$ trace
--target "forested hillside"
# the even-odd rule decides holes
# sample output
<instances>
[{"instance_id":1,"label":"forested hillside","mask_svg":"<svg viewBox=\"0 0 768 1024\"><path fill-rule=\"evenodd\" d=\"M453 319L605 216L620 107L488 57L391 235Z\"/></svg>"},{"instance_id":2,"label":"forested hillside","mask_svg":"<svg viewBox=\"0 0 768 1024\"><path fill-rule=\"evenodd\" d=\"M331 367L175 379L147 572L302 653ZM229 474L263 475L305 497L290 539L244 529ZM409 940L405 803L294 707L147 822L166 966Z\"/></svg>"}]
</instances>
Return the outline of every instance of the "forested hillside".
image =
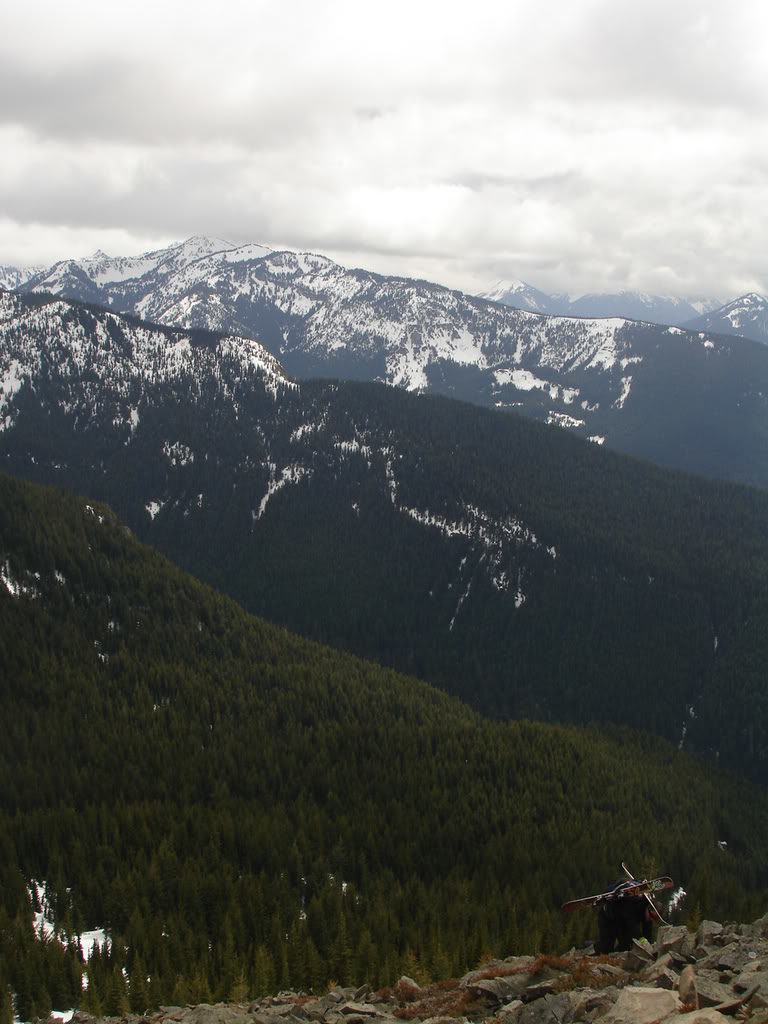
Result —
<instances>
[{"instance_id":1,"label":"forested hillside","mask_svg":"<svg viewBox=\"0 0 768 1024\"><path fill-rule=\"evenodd\" d=\"M108 928L112 946L89 963L85 1004L94 1011L253 995L287 986L322 989L329 981L387 983L406 970L421 977L454 975L486 955L562 948L589 935L594 924L589 913L566 918L557 910L564 897L586 894L614 877L622 857L642 871L664 870L688 888L690 913L750 918L765 908L767 800L762 792L734 782L657 739L626 732L487 722L458 702L417 681L311 643L252 617L141 545L99 504L0 476L0 721L0 988L11 984L23 1019L80 1001L80 966L72 939L90 926ZM71 944L33 941L29 880L45 881L57 927Z\"/></svg>"},{"instance_id":2,"label":"forested hillside","mask_svg":"<svg viewBox=\"0 0 768 1024\"><path fill-rule=\"evenodd\" d=\"M0 464L13 473L108 501L134 531L188 570L233 596L249 610L312 637L434 682L489 716L582 722L613 722L647 730L764 781L768 778L768 709L764 684L768 647L768 494L755 490L676 474L615 455L534 422L464 404L372 384L293 383L255 341L154 327L72 304L7 296L1 334Z\"/></svg>"}]
</instances>

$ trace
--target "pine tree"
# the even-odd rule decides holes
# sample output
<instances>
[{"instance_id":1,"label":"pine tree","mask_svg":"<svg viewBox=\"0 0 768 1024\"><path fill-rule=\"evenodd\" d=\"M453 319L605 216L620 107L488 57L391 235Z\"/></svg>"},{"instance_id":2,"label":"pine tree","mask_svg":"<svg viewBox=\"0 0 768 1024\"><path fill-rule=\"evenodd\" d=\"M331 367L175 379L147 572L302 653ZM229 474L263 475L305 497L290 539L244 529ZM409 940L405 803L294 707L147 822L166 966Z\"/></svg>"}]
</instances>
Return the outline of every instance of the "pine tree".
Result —
<instances>
[{"instance_id":1,"label":"pine tree","mask_svg":"<svg viewBox=\"0 0 768 1024\"><path fill-rule=\"evenodd\" d=\"M13 1024L14 1017L13 1002L11 990L6 984L0 987L0 1024Z\"/></svg>"}]
</instances>

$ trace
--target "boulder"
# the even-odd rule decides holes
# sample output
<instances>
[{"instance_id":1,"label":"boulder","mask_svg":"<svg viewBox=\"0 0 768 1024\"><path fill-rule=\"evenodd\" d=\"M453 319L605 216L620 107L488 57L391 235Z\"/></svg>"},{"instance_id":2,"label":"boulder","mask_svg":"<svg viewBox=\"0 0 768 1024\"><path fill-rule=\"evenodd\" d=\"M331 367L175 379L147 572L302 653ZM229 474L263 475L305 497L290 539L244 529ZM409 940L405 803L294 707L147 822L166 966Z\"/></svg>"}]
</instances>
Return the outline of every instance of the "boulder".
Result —
<instances>
[{"instance_id":1,"label":"boulder","mask_svg":"<svg viewBox=\"0 0 768 1024\"><path fill-rule=\"evenodd\" d=\"M612 1009L600 1019L603 1024L650 1024L661 1020L680 1010L681 1002L676 993L664 989L633 986L622 990Z\"/></svg>"},{"instance_id":2,"label":"boulder","mask_svg":"<svg viewBox=\"0 0 768 1024\"><path fill-rule=\"evenodd\" d=\"M677 991L679 984L679 976L669 968L665 968L654 978L656 987Z\"/></svg>"},{"instance_id":3,"label":"boulder","mask_svg":"<svg viewBox=\"0 0 768 1024\"><path fill-rule=\"evenodd\" d=\"M683 970L680 975L678 991L681 1002L685 1005L699 1007L696 982L696 975L692 966L688 965Z\"/></svg>"},{"instance_id":4,"label":"boulder","mask_svg":"<svg viewBox=\"0 0 768 1024\"><path fill-rule=\"evenodd\" d=\"M518 1016L524 1005L523 1000L516 999L502 1007L496 1015L496 1019L506 1024L512 1024L512 1022L517 1020Z\"/></svg>"},{"instance_id":5,"label":"boulder","mask_svg":"<svg viewBox=\"0 0 768 1024\"><path fill-rule=\"evenodd\" d=\"M718 1011L712 1008L706 1008L704 1009L696 1010L681 1017L678 1015L672 1016L661 1022L661 1024L687 1024L733 1024L732 1018L725 1016Z\"/></svg>"},{"instance_id":6,"label":"boulder","mask_svg":"<svg viewBox=\"0 0 768 1024\"><path fill-rule=\"evenodd\" d=\"M732 942L726 946L716 955L715 960L716 964L720 969L735 972L741 971L751 960L748 947L738 942Z\"/></svg>"},{"instance_id":7,"label":"boulder","mask_svg":"<svg viewBox=\"0 0 768 1024\"><path fill-rule=\"evenodd\" d=\"M717 937L723 932L723 925L717 922L705 920L701 924L697 932L695 941L696 947L705 947L715 945Z\"/></svg>"},{"instance_id":8,"label":"boulder","mask_svg":"<svg viewBox=\"0 0 768 1024\"><path fill-rule=\"evenodd\" d=\"M733 983L732 988L738 993L746 991L757 985L760 992L763 996L768 996L768 971L760 969L747 969L737 976Z\"/></svg>"},{"instance_id":9,"label":"boulder","mask_svg":"<svg viewBox=\"0 0 768 1024\"><path fill-rule=\"evenodd\" d=\"M564 1024L581 1018L586 1008L586 999L583 992L570 991L558 994L548 994L543 998L526 1005L519 1011L514 1019L515 1024Z\"/></svg>"},{"instance_id":10,"label":"boulder","mask_svg":"<svg viewBox=\"0 0 768 1024\"><path fill-rule=\"evenodd\" d=\"M667 925L659 928L656 940L656 949L659 956L669 952L675 952L685 956L690 955L694 946L694 938L685 926L673 926Z\"/></svg>"},{"instance_id":11,"label":"boulder","mask_svg":"<svg viewBox=\"0 0 768 1024\"><path fill-rule=\"evenodd\" d=\"M696 972L696 988L700 1007L714 1007L727 1002L733 998L733 992L730 988L716 980L710 973Z\"/></svg>"},{"instance_id":12,"label":"boulder","mask_svg":"<svg viewBox=\"0 0 768 1024\"><path fill-rule=\"evenodd\" d=\"M499 1004L505 1004L522 996L528 986L529 974L524 974L480 980L469 986L469 990L475 995Z\"/></svg>"},{"instance_id":13,"label":"boulder","mask_svg":"<svg viewBox=\"0 0 768 1024\"><path fill-rule=\"evenodd\" d=\"M671 967L673 963L672 954L668 952L659 956L644 967L639 979L642 981L647 980L647 976L657 970L661 971L663 968Z\"/></svg>"},{"instance_id":14,"label":"boulder","mask_svg":"<svg viewBox=\"0 0 768 1024\"><path fill-rule=\"evenodd\" d=\"M469 988L478 980L484 980L490 977L507 977L511 975L527 974L534 965L536 958L529 955L524 956L506 958L504 961L495 960L485 965L480 969L470 972L462 977L459 982L459 988Z\"/></svg>"}]
</instances>

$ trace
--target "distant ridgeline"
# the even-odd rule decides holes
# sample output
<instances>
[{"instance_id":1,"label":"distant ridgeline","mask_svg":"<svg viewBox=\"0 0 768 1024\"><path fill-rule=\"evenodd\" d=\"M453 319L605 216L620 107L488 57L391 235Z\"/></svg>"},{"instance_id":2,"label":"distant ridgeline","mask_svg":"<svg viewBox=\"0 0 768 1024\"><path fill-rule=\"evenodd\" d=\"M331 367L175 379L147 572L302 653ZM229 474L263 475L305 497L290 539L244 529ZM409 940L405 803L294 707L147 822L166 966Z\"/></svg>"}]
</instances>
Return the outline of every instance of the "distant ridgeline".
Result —
<instances>
[{"instance_id":1,"label":"distant ridgeline","mask_svg":"<svg viewBox=\"0 0 768 1024\"><path fill-rule=\"evenodd\" d=\"M634 309L636 317L606 314L606 309L627 310L627 297L585 296L574 304L552 306L545 295L529 296L536 308L579 315L545 316L422 281L345 268L320 254L273 251L260 245L234 246L219 239L195 238L137 258L106 257L102 252L87 260L67 260L32 275L9 275L23 291L53 293L172 326L215 330L260 340L296 378L327 377L385 382L409 390L441 394L555 423L586 439L681 470L768 487L768 346L732 336L741 324L762 325L755 336L765 342L766 301L755 295L718 311L713 320L691 330L671 325L686 317L678 303L650 310L645 295ZM659 313L674 319L651 323Z\"/></svg>"},{"instance_id":2,"label":"distant ridgeline","mask_svg":"<svg viewBox=\"0 0 768 1024\"><path fill-rule=\"evenodd\" d=\"M67 302L7 295L0 298L0 466L15 474L107 501L138 536L255 612L298 632L428 680L492 717L623 724L649 731L762 781L768 780L768 699L764 690L768 660L768 493L734 485L703 481L632 461L527 420L447 400L371 384L293 383L266 349L248 339L155 327Z\"/></svg>"},{"instance_id":3,"label":"distant ridgeline","mask_svg":"<svg viewBox=\"0 0 768 1024\"><path fill-rule=\"evenodd\" d=\"M247 615L238 605L190 578L130 535L105 506L0 475L0 880L0 994L13 989L22 1020L80 1003L96 1013L258 995L284 988L325 990L329 982L391 984L405 971L422 979L457 975L486 956L566 948L592 934L592 915L561 915L561 900L607 884L623 857L644 874L668 872L690 892L685 914L753 919L766 904L768 801L762 791L723 775L660 740L626 731L493 723L423 683L309 642ZM88 964L88 991L82 994L76 936L98 926L112 939ZM33 910L53 928L60 939L41 942L32 938Z\"/></svg>"}]
</instances>

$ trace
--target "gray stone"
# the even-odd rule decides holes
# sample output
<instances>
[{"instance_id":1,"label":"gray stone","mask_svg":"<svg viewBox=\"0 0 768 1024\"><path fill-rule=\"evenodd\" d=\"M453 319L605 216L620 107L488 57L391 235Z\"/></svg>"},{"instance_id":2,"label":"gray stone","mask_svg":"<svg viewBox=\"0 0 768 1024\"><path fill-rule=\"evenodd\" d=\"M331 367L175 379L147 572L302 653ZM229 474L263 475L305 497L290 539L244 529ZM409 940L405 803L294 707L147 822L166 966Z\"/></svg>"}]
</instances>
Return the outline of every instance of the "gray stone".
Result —
<instances>
[{"instance_id":1,"label":"gray stone","mask_svg":"<svg viewBox=\"0 0 768 1024\"><path fill-rule=\"evenodd\" d=\"M634 938L632 942L631 952L647 962L650 962L654 957L654 950L650 943L645 939L638 939Z\"/></svg>"},{"instance_id":2,"label":"gray stone","mask_svg":"<svg viewBox=\"0 0 768 1024\"><path fill-rule=\"evenodd\" d=\"M635 972L643 970L649 963L653 961L655 949L645 940L633 939L632 945L626 956L624 963L625 970Z\"/></svg>"},{"instance_id":3,"label":"gray stone","mask_svg":"<svg viewBox=\"0 0 768 1024\"><path fill-rule=\"evenodd\" d=\"M367 1017L374 1017L379 1015L377 1009L369 1004L349 1001L340 1006L340 1012L347 1016L355 1014Z\"/></svg>"},{"instance_id":4,"label":"gray stone","mask_svg":"<svg viewBox=\"0 0 768 1024\"><path fill-rule=\"evenodd\" d=\"M732 986L735 992L742 992L751 988L755 985L758 985L758 990L764 995L768 996L768 971L762 970L748 969L741 973L734 981Z\"/></svg>"},{"instance_id":5,"label":"gray stone","mask_svg":"<svg viewBox=\"0 0 768 1024\"><path fill-rule=\"evenodd\" d=\"M526 972L502 977L481 979L467 986L472 993L500 1004L508 1003L522 995L528 985L529 976Z\"/></svg>"},{"instance_id":6,"label":"gray stone","mask_svg":"<svg viewBox=\"0 0 768 1024\"><path fill-rule=\"evenodd\" d=\"M713 1007L726 1002L732 998L732 992L729 988L715 980L707 973L697 972L696 977L696 986L700 1007Z\"/></svg>"},{"instance_id":7,"label":"gray stone","mask_svg":"<svg viewBox=\"0 0 768 1024\"><path fill-rule=\"evenodd\" d=\"M600 1019L603 1024L648 1024L662 1020L680 1009L680 1001L676 993L662 989L633 986L622 990L612 1009Z\"/></svg>"},{"instance_id":8,"label":"gray stone","mask_svg":"<svg viewBox=\"0 0 768 1024\"><path fill-rule=\"evenodd\" d=\"M611 976L618 979L626 977L626 972L623 968L613 964L607 963L596 963L593 968L594 973L600 976Z\"/></svg>"},{"instance_id":9,"label":"gray stone","mask_svg":"<svg viewBox=\"0 0 768 1024\"><path fill-rule=\"evenodd\" d=\"M705 920L701 924L696 934L696 947L705 947L710 945L714 945L717 938L723 932L723 925L717 922Z\"/></svg>"},{"instance_id":10,"label":"gray stone","mask_svg":"<svg viewBox=\"0 0 768 1024\"><path fill-rule=\"evenodd\" d=\"M490 974L499 977L507 977L511 975L527 974L535 962L535 957L527 955L525 956L511 957L502 961L494 960L487 964L481 969L470 972L462 977L459 982L459 988L469 988L478 980L487 979Z\"/></svg>"},{"instance_id":11,"label":"gray stone","mask_svg":"<svg viewBox=\"0 0 768 1024\"><path fill-rule=\"evenodd\" d=\"M689 938L690 934L688 930L685 926L675 926L667 925L659 928L656 940L656 947L658 955L662 955L671 951L681 953L684 942Z\"/></svg>"},{"instance_id":12,"label":"gray stone","mask_svg":"<svg viewBox=\"0 0 768 1024\"><path fill-rule=\"evenodd\" d=\"M656 960L646 965L640 973L638 980L643 982L655 980L655 977L665 969L670 968L673 962L671 953L667 952L658 957Z\"/></svg>"},{"instance_id":13,"label":"gray stone","mask_svg":"<svg viewBox=\"0 0 768 1024\"><path fill-rule=\"evenodd\" d=\"M191 1009L185 1019L193 1024L239 1024L251 1021L251 1016L246 1008L230 1004L219 1003L215 1005L201 1004Z\"/></svg>"},{"instance_id":14,"label":"gray stone","mask_svg":"<svg viewBox=\"0 0 768 1024\"><path fill-rule=\"evenodd\" d=\"M516 1019L518 1014L524 1005L521 999L516 999L501 1007L497 1012L496 1017L501 1019L509 1024Z\"/></svg>"},{"instance_id":15,"label":"gray stone","mask_svg":"<svg viewBox=\"0 0 768 1024\"><path fill-rule=\"evenodd\" d=\"M551 994L555 991L556 979L550 979L527 986L523 994L523 998L525 1002L529 1002L534 1001Z\"/></svg>"},{"instance_id":16,"label":"gray stone","mask_svg":"<svg viewBox=\"0 0 768 1024\"><path fill-rule=\"evenodd\" d=\"M678 991L681 1002L686 1005L692 1005L697 1008L699 1006L696 981L696 975L693 967L689 965L683 969L680 975Z\"/></svg>"},{"instance_id":17,"label":"gray stone","mask_svg":"<svg viewBox=\"0 0 768 1024\"><path fill-rule=\"evenodd\" d=\"M737 942L732 942L721 950L716 956L716 963L719 968L735 972L740 971L750 962L749 951L745 946Z\"/></svg>"},{"instance_id":18,"label":"gray stone","mask_svg":"<svg viewBox=\"0 0 768 1024\"><path fill-rule=\"evenodd\" d=\"M514 1019L521 1024L568 1024L577 1019L576 1015L585 1002L583 996L573 992L566 992L555 995L549 994L533 1003L526 1004Z\"/></svg>"},{"instance_id":19,"label":"gray stone","mask_svg":"<svg viewBox=\"0 0 768 1024\"><path fill-rule=\"evenodd\" d=\"M681 1017L677 1015L669 1018L661 1024L672 1024L673 1020L677 1024L683 1021L687 1024L732 1024L732 1020L713 1008L707 1008L696 1010Z\"/></svg>"},{"instance_id":20,"label":"gray stone","mask_svg":"<svg viewBox=\"0 0 768 1024\"><path fill-rule=\"evenodd\" d=\"M664 968L655 978L655 987L667 989L671 991L677 991L679 984L679 977L675 972L668 968Z\"/></svg>"},{"instance_id":21,"label":"gray stone","mask_svg":"<svg viewBox=\"0 0 768 1024\"><path fill-rule=\"evenodd\" d=\"M333 991L341 994L341 1002L345 1002L353 1000L356 987L352 986L341 987L343 986L337 986Z\"/></svg>"}]
</instances>

